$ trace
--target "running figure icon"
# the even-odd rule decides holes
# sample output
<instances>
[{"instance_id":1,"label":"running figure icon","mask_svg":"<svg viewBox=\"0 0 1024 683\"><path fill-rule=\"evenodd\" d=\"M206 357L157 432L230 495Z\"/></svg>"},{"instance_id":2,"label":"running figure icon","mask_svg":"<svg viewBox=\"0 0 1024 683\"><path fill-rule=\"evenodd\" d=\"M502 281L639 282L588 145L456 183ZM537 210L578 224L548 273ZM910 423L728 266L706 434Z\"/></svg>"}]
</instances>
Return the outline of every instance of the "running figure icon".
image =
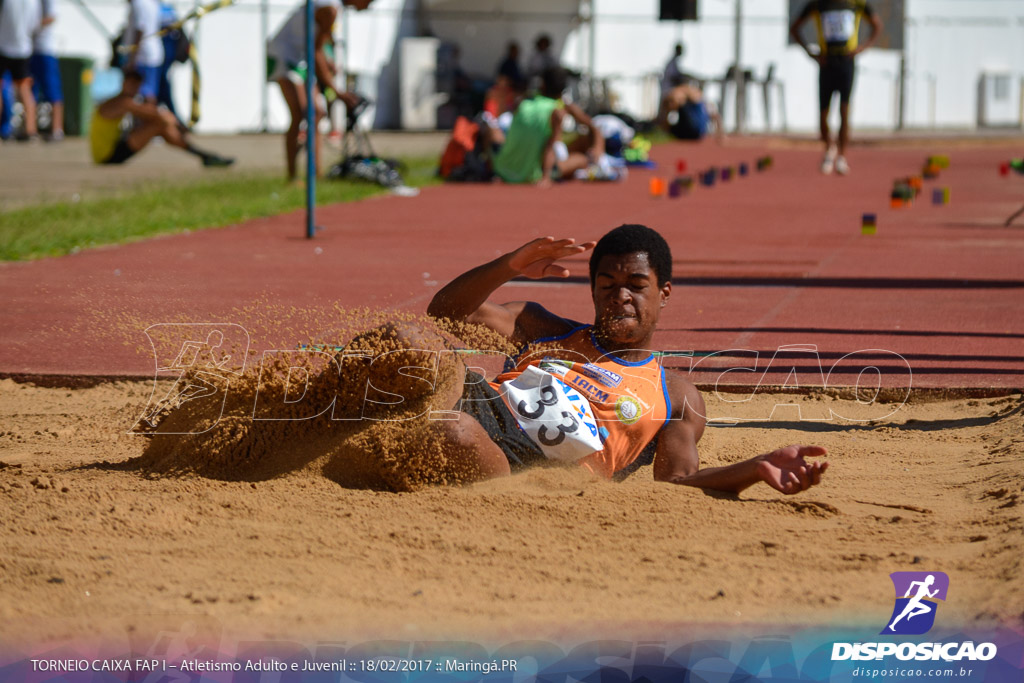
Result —
<instances>
[{"instance_id":1,"label":"running figure icon","mask_svg":"<svg viewBox=\"0 0 1024 683\"><path fill-rule=\"evenodd\" d=\"M924 580L911 582L906 593L903 597L910 598L903 610L888 626L888 630L895 632L895 624L905 617L908 621L914 617L932 612L934 608L931 604L923 602L924 598L934 598L939 592L938 587L933 591L928 590L935 582L935 575L929 574ZM915 596L911 597L911 593L915 591L915 586L917 587Z\"/></svg>"}]
</instances>

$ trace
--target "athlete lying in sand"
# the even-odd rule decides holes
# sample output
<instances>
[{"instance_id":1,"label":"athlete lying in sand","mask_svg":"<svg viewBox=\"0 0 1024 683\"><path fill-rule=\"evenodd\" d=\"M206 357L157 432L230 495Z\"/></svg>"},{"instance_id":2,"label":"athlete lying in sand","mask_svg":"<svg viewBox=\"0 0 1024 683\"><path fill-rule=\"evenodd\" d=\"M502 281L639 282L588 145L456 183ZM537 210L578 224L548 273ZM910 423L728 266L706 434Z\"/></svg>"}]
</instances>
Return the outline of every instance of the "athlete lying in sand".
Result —
<instances>
[{"instance_id":1,"label":"athlete lying in sand","mask_svg":"<svg viewBox=\"0 0 1024 683\"><path fill-rule=\"evenodd\" d=\"M447 460L457 479L470 480L507 475L515 469L550 460L577 463L606 478L626 474L645 462L653 444L653 469L655 480L736 493L762 480L785 494L797 493L819 483L827 462L809 462L804 458L826 454L823 447L791 445L729 466L700 469L697 445L705 427L704 402L696 387L680 375L662 369L651 344L661 310L671 295L671 255L667 242L655 231L640 225L624 225L606 234L599 242L578 244L572 239L541 238L459 276L436 294L427 310L434 317L485 325L525 349L510 367L489 384L470 374L464 385L439 389L441 405L455 405L461 412L457 420L438 420L436 425L447 448ZM496 289L514 277L566 277L570 273L556 261L591 250L590 277L595 313L593 325L584 325L561 317L532 302L491 303L486 300ZM408 348L423 348L421 331L398 330Z\"/></svg>"}]
</instances>

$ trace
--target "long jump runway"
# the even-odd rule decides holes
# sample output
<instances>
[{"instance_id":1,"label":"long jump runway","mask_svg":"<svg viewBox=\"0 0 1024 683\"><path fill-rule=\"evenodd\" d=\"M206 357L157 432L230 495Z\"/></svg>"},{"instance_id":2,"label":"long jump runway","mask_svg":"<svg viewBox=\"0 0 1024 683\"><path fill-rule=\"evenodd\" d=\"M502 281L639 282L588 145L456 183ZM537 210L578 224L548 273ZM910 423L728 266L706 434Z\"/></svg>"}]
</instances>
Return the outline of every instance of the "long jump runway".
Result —
<instances>
[{"instance_id":1,"label":"long jump runway","mask_svg":"<svg viewBox=\"0 0 1024 683\"><path fill-rule=\"evenodd\" d=\"M154 361L139 352L147 325L175 321L234 323L256 330L259 302L285 307L390 308L422 312L437 289L457 274L540 235L594 239L621 223L642 223L660 230L673 246L673 299L664 311L656 344L672 353L664 364L690 370L698 384L743 386L874 386L1006 390L1024 387L1024 216L1008 228L1002 223L1024 203L1024 176L1000 177L997 166L1010 152L992 147L852 149L849 177L821 176L818 151L747 142L742 146L668 144L653 149L660 169L633 171L626 183L561 185L548 190L500 185L456 185L428 188L417 198L386 197L319 209L317 222L325 227L313 241L305 240L302 212L219 229L83 251L67 257L1 265L0 375L39 378L153 376ZM557 313L586 321L591 314L585 259L570 261L567 281L512 282L495 295L502 300L536 299ZM712 166L751 164L749 176L694 189L681 199L649 196L649 178L674 176L677 159L685 159L690 173ZM918 174L928 154L948 154L951 163L910 208L890 209L888 196L894 178ZM867 212L877 214L877 235L861 235L861 217ZM932 205L933 188L950 188L950 204ZM756 158L771 153L773 166L761 174L752 168ZM309 320L310 327L329 326L330 320Z\"/></svg>"}]
</instances>

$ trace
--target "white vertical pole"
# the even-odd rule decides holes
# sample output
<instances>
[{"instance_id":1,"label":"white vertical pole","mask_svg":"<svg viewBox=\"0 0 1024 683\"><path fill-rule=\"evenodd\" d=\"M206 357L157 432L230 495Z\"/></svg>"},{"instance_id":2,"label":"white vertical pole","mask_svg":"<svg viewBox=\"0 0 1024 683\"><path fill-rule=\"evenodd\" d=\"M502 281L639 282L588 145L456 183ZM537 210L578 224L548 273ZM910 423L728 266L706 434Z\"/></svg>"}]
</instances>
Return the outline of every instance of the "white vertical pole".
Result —
<instances>
[{"instance_id":1,"label":"white vertical pole","mask_svg":"<svg viewBox=\"0 0 1024 683\"><path fill-rule=\"evenodd\" d=\"M735 114L736 118L735 131L738 135L743 132L745 112L745 93L744 76L742 66L742 25L743 21L742 6L742 0L735 0L734 39L734 72L733 76L735 88Z\"/></svg>"},{"instance_id":2,"label":"white vertical pole","mask_svg":"<svg viewBox=\"0 0 1024 683\"><path fill-rule=\"evenodd\" d=\"M589 0L588 4L589 10L589 39L588 70L591 83L592 90L596 81L596 9L595 11L596 0Z\"/></svg>"},{"instance_id":3,"label":"white vertical pole","mask_svg":"<svg viewBox=\"0 0 1024 683\"><path fill-rule=\"evenodd\" d=\"M269 11L268 0L261 0L260 16L261 36L261 42L263 49L264 59L263 63L266 64L268 58L267 51L267 43L269 31ZM261 118L260 128L261 132L266 133L269 128L269 115L268 84L265 77L261 81Z\"/></svg>"},{"instance_id":4,"label":"white vertical pole","mask_svg":"<svg viewBox=\"0 0 1024 683\"><path fill-rule=\"evenodd\" d=\"M907 66L907 45L908 33L906 29L906 5L904 2L903 11L903 40L901 45L898 84L898 102L896 116L896 130L903 130L905 122Z\"/></svg>"}]
</instances>

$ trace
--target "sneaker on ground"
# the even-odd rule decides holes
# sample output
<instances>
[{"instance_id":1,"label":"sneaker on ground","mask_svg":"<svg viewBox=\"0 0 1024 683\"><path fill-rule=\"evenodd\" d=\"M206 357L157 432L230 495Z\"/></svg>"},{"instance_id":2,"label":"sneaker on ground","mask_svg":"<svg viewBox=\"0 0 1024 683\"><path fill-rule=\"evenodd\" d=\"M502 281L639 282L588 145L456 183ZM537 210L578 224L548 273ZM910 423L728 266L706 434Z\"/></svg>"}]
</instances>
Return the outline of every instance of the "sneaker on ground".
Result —
<instances>
[{"instance_id":1,"label":"sneaker on ground","mask_svg":"<svg viewBox=\"0 0 1024 683\"><path fill-rule=\"evenodd\" d=\"M834 169L837 152L836 147L829 147L825 154L821 163L821 172L826 175L828 175L832 173Z\"/></svg>"},{"instance_id":2,"label":"sneaker on ground","mask_svg":"<svg viewBox=\"0 0 1024 683\"><path fill-rule=\"evenodd\" d=\"M224 167L231 166L236 159L223 157L214 154L210 154L202 157L202 163L204 167Z\"/></svg>"},{"instance_id":3,"label":"sneaker on ground","mask_svg":"<svg viewBox=\"0 0 1024 683\"><path fill-rule=\"evenodd\" d=\"M849 173L850 169L848 164L844 156L841 155L836 158L834 166L835 166L835 172L840 175L845 175Z\"/></svg>"}]
</instances>

